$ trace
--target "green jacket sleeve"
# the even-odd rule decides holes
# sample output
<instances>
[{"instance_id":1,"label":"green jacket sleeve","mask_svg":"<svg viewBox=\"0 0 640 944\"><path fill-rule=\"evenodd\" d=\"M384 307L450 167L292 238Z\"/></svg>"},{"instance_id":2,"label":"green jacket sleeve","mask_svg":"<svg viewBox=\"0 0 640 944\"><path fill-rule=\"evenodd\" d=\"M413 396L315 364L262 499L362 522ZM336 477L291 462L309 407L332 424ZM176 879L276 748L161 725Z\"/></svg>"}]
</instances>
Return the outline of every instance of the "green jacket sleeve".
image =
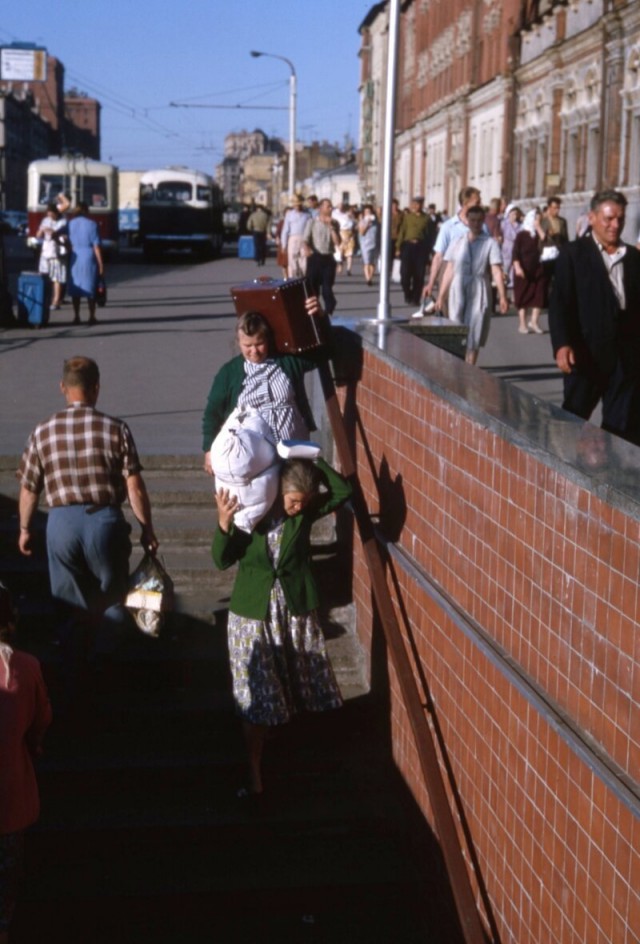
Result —
<instances>
[{"instance_id":1,"label":"green jacket sleeve","mask_svg":"<svg viewBox=\"0 0 640 944\"><path fill-rule=\"evenodd\" d=\"M207 453L212 443L225 421L236 405L243 381L243 360L241 354L225 364L216 375L209 393L202 420L202 450Z\"/></svg>"},{"instance_id":2,"label":"green jacket sleeve","mask_svg":"<svg viewBox=\"0 0 640 944\"><path fill-rule=\"evenodd\" d=\"M218 569L225 570L237 563L244 555L251 540L251 535L239 529L233 525L226 534L217 526L214 532L211 550L213 561Z\"/></svg>"},{"instance_id":3,"label":"green jacket sleeve","mask_svg":"<svg viewBox=\"0 0 640 944\"><path fill-rule=\"evenodd\" d=\"M315 520L328 514L340 507L351 497L352 487L349 482L331 467L323 458L318 458L317 465L328 491L322 494L318 507L314 509L313 516Z\"/></svg>"}]
</instances>

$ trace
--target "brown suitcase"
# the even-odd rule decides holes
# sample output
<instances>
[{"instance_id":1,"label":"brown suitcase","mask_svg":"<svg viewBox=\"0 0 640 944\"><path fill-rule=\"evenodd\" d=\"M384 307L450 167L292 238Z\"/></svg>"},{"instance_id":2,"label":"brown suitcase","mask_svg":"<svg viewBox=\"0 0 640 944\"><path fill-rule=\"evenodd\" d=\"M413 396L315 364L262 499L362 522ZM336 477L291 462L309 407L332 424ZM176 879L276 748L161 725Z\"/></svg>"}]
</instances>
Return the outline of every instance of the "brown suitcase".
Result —
<instances>
[{"instance_id":1,"label":"brown suitcase","mask_svg":"<svg viewBox=\"0 0 640 944\"><path fill-rule=\"evenodd\" d=\"M327 314L321 313L311 316L305 310L305 302L310 293L305 279L277 280L264 277L231 288L231 293L238 316L251 312L257 312L263 315L268 322L274 334L277 353L301 353L319 348L329 342L330 322Z\"/></svg>"}]
</instances>

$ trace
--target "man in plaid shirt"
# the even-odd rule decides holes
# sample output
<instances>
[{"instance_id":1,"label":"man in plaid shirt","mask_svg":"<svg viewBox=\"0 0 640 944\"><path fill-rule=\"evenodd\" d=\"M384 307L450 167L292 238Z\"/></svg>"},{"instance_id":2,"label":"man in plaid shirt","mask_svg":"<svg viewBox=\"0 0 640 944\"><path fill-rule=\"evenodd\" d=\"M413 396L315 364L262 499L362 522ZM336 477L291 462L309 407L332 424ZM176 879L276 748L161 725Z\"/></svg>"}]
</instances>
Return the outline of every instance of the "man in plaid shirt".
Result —
<instances>
[{"instance_id":1,"label":"man in plaid shirt","mask_svg":"<svg viewBox=\"0 0 640 944\"><path fill-rule=\"evenodd\" d=\"M36 427L29 437L17 474L20 481L19 510L20 526L19 549L26 557L32 554L32 521L42 490L50 507L47 525L47 549L51 587L54 598L82 620L100 619L109 607L123 603L127 590L129 559L131 551L130 530L120 506L127 499L142 529L141 544L154 555L159 545L153 530L150 503L134 441L127 425L122 421L98 412L95 407L99 392L99 368L93 360L78 356L65 361L61 387L67 407Z\"/></svg>"}]
</instances>

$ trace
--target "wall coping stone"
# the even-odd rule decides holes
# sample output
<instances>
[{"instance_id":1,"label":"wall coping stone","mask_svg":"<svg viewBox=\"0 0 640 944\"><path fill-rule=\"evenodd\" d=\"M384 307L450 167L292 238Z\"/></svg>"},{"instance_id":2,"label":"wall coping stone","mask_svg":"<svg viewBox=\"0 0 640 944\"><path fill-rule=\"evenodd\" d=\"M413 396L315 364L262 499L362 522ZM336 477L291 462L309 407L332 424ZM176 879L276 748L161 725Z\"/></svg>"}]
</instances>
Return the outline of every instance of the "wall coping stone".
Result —
<instances>
[{"instance_id":1,"label":"wall coping stone","mask_svg":"<svg viewBox=\"0 0 640 944\"><path fill-rule=\"evenodd\" d=\"M452 354L418 337L405 327L406 321L389 321L378 324L374 321L333 317L332 323L336 332L335 349L342 353L346 347L357 344L453 406L461 413L522 450L575 484L632 518L640 521L640 448L568 412L476 367L467 364ZM351 358L343 359L348 370Z\"/></svg>"}]
</instances>

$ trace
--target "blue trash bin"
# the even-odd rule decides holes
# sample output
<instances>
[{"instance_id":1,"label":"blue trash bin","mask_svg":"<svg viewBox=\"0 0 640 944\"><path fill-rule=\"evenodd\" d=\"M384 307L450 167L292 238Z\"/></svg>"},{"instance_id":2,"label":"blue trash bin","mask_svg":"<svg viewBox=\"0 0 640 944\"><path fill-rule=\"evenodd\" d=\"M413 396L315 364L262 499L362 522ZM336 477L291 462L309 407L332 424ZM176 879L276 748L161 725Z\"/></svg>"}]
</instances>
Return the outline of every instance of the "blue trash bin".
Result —
<instances>
[{"instance_id":1,"label":"blue trash bin","mask_svg":"<svg viewBox=\"0 0 640 944\"><path fill-rule=\"evenodd\" d=\"M252 235L239 236L238 243L238 258L254 260L255 258L255 243Z\"/></svg>"}]
</instances>

